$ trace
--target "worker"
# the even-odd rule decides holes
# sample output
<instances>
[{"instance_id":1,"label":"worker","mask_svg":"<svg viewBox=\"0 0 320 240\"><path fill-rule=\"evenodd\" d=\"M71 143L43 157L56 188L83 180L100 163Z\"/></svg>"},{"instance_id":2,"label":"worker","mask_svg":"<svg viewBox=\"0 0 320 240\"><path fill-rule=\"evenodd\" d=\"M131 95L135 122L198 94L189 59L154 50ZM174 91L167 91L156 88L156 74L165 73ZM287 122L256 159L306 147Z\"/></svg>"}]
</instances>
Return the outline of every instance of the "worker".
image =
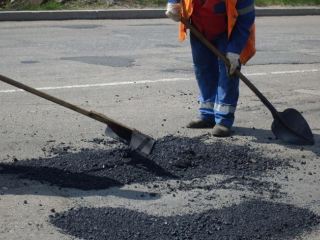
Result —
<instances>
[{"instance_id":1,"label":"worker","mask_svg":"<svg viewBox=\"0 0 320 240\"><path fill-rule=\"evenodd\" d=\"M231 135L231 128L234 122L234 117L239 95L239 78L234 75L235 70L240 69L241 65L246 63L255 53L255 28L254 23L255 17L254 0L168 0L166 14L170 19L179 22L183 16L196 28L221 52L225 55L231 65L227 67L222 60L218 58L199 40L194 35L190 34L190 41L195 75L200 92L199 101L200 105L199 110L199 118L190 122L187 126L189 128L213 128L212 134L217 137L226 137ZM186 39L186 27L180 21L179 32L179 40L182 41Z\"/></svg>"}]
</instances>

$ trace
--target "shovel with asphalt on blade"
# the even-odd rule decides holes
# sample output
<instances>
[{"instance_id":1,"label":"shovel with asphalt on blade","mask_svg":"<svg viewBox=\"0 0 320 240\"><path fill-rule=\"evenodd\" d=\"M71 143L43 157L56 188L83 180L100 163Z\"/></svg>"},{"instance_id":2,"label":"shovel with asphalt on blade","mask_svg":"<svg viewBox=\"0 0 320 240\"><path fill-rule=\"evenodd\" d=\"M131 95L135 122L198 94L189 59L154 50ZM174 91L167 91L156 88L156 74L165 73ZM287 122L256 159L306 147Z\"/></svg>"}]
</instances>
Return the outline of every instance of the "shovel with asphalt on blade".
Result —
<instances>
[{"instance_id":1,"label":"shovel with asphalt on blade","mask_svg":"<svg viewBox=\"0 0 320 240\"><path fill-rule=\"evenodd\" d=\"M292 108L285 109L283 112L278 112L275 108L261 92L237 69L234 74L234 75L240 78L257 96L262 102L269 110L273 116L274 120L271 126L271 130L276 137L289 144L302 145L314 145L314 137L310 128L307 122L304 118L301 113L296 110ZM188 28L189 28L191 33L196 37L211 51L218 57L223 60L227 67L231 66L228 59L201 34L187 19L181 18L181 22Z\"/></svg>"},{"instance_id":2,"label":"shovel with asphalt on blade","mask_svg":"<svg viewBox=\"0 0 320 240\"><path fill-rule=\"evenodd\" d=\"M151 152L155 143L155 140L149 136L146 135L135 129L126 126L102 114L93 111L89 111L77 106L57 98L33 88L9 78L4 76L0 75L0 80L8 84L12 85L16 87L24 90L40 97L55 103L82 114L96 120L101 122L107 124L108 127L106 131L106 134L111 137L128 145L133 152L144 155L149 155Z\"/></svg>"}]
</instances>

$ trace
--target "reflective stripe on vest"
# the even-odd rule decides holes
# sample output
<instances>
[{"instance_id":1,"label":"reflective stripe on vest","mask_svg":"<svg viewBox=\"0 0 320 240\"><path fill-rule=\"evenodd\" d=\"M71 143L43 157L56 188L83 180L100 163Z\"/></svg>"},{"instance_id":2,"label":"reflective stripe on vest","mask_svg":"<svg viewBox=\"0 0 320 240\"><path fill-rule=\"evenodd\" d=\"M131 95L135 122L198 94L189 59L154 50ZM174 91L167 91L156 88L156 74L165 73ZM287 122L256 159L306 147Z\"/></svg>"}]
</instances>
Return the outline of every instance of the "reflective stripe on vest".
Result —
<instances>
[{"instance_id":1,"label":"reflective stripe on vest","mask_svg":"<svg viewBox=\"0 0 320 240\"><path fill-rule=\"evenodd\" d=\"M244 15L249 13L253 11L254 11L254 4L251 5L244 8L240 9L237 10L239 16L240 15Z\"/></svg>"}]
</instances>

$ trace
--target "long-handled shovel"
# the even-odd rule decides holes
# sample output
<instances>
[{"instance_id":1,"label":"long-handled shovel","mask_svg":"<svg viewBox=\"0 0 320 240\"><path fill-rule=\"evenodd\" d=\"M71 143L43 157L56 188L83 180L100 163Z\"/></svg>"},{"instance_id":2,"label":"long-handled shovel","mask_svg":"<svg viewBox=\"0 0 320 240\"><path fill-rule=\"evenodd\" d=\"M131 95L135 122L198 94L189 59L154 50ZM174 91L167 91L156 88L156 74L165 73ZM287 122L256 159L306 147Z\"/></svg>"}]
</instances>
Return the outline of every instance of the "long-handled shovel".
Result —
<instances>
[{"instance_id":1,"label":"long-handled shovel","mask_svg":"<svg viewBox=\"0 0 320 240\"><path fill-rule=\"evenodd\" d=\"M7 77L0 75L0 80L8 84L12 85L16 87L24 90L40 97L60 105L77 112L108 125L108 131L106 131L109 136L121 141L130 146L131 150L140 153L147 155L151 153L152 150L155 143L154 139L140 132L135 129L130 128L102 114L93 111L89 111L79 107L45 93L21 83Z\"/></svg>"},{"instance_id":2,"label":"long-handled shovel","mask_svg":"<svg viewBox=\"0 0 320 240\"><path fill-rule=\"evenodd\" d=\"M303 117L300 112L292 108L287 109L282 112L278 112L275 108L259 90L237 69L234 74L240 78L257 96L262 102L270 111L274 119L271 127L272 131L276 137L282 140L287 143L291 144L302 145L314 145L314 138L311 130L307 122ZM211 51L218 57L223 60L226 65L230 66L228 59L216 48L186 19L182 18L181 21L186 27L190 29L190 32L200 40Z\"/></svg>"}]
</instances>

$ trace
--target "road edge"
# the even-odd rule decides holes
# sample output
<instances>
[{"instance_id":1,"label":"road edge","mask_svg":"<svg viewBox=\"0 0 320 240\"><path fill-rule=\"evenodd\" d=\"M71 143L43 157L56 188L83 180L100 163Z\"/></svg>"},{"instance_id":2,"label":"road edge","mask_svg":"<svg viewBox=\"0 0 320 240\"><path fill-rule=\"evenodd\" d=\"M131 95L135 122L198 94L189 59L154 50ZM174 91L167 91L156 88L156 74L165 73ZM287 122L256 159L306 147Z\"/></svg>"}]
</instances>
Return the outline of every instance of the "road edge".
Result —
<instances>
[{"instance_id":1,"label":"road edge","mask_svg":"<svg viewBox=\"0 0 320 240\"><path fill-rule=\"evenodd\" d=\"M162 18L166 18L164 9L112 9L110 10L69 10L47 11L0 11L0 21L28 21L51 20L59 20L100 19L143 19ZM283 7L279 8L270 7L266 8L256 8L256 16L297 16L316 15L320 15L320 7L291 7L285 8Z\"/></svg>"}]
</instances>

